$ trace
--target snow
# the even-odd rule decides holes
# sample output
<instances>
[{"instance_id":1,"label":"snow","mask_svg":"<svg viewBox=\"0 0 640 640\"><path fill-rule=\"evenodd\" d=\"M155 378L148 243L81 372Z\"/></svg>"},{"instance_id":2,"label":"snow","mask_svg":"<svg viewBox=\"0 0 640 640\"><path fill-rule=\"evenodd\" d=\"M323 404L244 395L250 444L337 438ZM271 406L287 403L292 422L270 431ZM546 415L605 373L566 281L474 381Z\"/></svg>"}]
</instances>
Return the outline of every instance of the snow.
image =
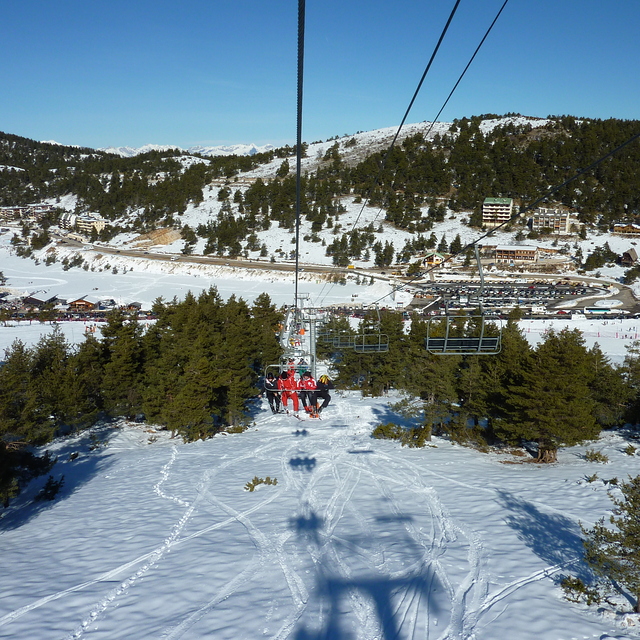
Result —
<instances>
[{"instance_id":1,"label":"snow","mask_svg":"<svg viewBox=\"0 0 640 640\"><path fill-rule=\"evenodd\" d=\"M520 321L519 325L528 341L533 347L543 340L545 332L551 329L559 331L565 328L570 330L577 329L582 333L586 346L591 349L596 343L612 363L618 365L622 364L630 346L636 341L640 339L640 319L609 319L593 318L577 315L564 321L556 319L544 320L525 319Z\"/></svg>"},{"instance_id":2,"label":"snow","mask_svg":"<svg viewBox=\"0 0 640 640\"><path fill-rule=\"evenodd\" d=\"M11 234L0 235L0 270L7 279L7 288L13 293L22 293L56 295L64 299L76 299L88 293L99 299L112 298L119 304L136 301L141 302L144 308L150 308L154 300L161 296L167 301L176 296L182 299L189 290L196 294L215 285L224 299L235 294L250 303L263 292L267 292L277 305L292 304L293 272L270 271L266 261L264 270L254 271L223 265L189 263L155 260L123 255L101 253L99 246L84 248L81 252L94 271L80 268L64 270L60 260L67 255L73 257L77 250L57 247L58 262L48 266L15 256L9 244ZM318 274L303 271L300 275L300 291L309 294L323 305L342 303L356 293L359 302L367 303L390 292L389 283L379 281L371 286L357 285L352 280L345 285L331 285ZM46 249L39 256L43 260L46 255ZM113 273L114 267L119 273Z\"/></svg>"},{"instance_id":3,"label":"snow","mask_svg":"<svg viewBox=\"0 0 640 640\"><path fill-rule=\"evenodd\" d=\"M610 458L608 465L585 462L585 446L561 450L559 465L539 466L508 453L482 453L436 438L426 449L411 449L369 437L375 424L395 419L388 402L397 398L364 399L354 392L336 393L320 421L270 414L265 400L255 410L255 424L246 432L183 445L151 427L118 421L48 447L58 458L53 477L66 476L59 498L51 503L31 502L45 478L33 482L0 519L4 565L0 577L0 636L43 640L136 638L189 639L318 638L372 640L378 638L565 640L577 638L638 638L638 627L622 627L630 619L563 601L557 579L564 573L578 570L580 523L590 526L611 508L604 479L640 474L640 457L623 454L627 442L619 434L607 434L594 446ZM277 484L247 492L243 486L255 476L277 478ZM595 472L602 479L586 482Z\"/></svg>"}]
</instances>

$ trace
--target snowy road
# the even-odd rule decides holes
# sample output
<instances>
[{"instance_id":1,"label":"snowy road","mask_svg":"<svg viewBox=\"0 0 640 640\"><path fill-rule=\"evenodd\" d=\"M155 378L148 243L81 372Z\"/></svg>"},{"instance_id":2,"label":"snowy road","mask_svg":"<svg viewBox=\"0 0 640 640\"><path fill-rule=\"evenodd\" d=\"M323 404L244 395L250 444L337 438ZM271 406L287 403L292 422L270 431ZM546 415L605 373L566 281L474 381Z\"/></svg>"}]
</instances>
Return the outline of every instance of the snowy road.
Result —
<instances>
[{"instance_id":1,"label":"snowy road","mask_svg":"<svg viewBox=\"0 0 640 640\"><path fill-rule=\"evenodd\" d=\"M439 440L421 451L369 438L373 425L394 419L386 400L336 396L323 421L301 421L260 411L248 432L185 445L140 425L111 426L54 447L60 459L52 474L66 477L62 498L52 504L27 503L40 486L31 486L0 521L3 568L0 577L0 638L77 639L253 639L261 637L283 640L455 640L608 638L639 637L562 600L554 578L579 558L578 520L590 524L610 508L604 482L585 483L585 474L598 471L603 478L640 473L640 456L625 456L623 439L611 435L597 446L610 456L611 464L592 466L581 457L584 447L563 451L560 465L502 464L518 462L516 457L480 453ZM255 476L277 478L277 484L246 491L243 486Z\"/></svg>"}]
</instances>

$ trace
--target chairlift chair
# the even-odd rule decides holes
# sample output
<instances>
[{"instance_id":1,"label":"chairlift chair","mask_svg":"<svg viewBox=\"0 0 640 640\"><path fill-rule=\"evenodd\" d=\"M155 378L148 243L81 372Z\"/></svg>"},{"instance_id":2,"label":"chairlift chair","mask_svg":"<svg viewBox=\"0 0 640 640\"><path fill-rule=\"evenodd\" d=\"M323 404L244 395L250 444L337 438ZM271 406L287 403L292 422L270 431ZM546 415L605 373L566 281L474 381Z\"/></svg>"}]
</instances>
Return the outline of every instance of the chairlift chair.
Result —
<instances>
[{"instance_id":1,"label":"chairlift chair","mask_svg":"<svg viewBox=\"0 0 640 640\"><path fill-rule=\"evenodd\" d=\"M335 333L330 330L323 331L318 334L318 338L323 340L338 349L352 349L358 353L388 352L389 348L389 339L387 335L380 333L380 327L381 321L379 309L376 306L377 320L374 324L374 328L377 329L370 332L364 332L356 334Z\"/></svg>"},{"instance_id":2,"label":"chairlift chair","mask_svg":"<svg viewBox=\"0 0 640 640\"><path fill-rule=\"evenodd\" d=\"M501 352L501 339L502 327L491 322L481 309L479 314L463 315L459 314L453 315L447 313L442 317L434 317L429 319L427 323L427 335L425 339L425 346L428 352L437 355L495 355ZM463 335L472 328L472 335Z\"/></svg>"},{"instance_id":3,"label":"chairlift chair","mask_svg":"<svg viewBox=\"0 0 640 640\"><path fill-rule=\"evenodd\" d=\"M502 322L497 318L497 324L490 322L484 311L482 303L483 298L484 278L477 244L473 244L480 278L480 286L477 297L479 313L471 314L451 314L445 303L445 317L435 318L430 318L427 324L427 335L425 341L426 350L430 353L438 355L497 355L501 350ZM434 324L439 321L438 325Z\"/></svg>"}]
</instances>

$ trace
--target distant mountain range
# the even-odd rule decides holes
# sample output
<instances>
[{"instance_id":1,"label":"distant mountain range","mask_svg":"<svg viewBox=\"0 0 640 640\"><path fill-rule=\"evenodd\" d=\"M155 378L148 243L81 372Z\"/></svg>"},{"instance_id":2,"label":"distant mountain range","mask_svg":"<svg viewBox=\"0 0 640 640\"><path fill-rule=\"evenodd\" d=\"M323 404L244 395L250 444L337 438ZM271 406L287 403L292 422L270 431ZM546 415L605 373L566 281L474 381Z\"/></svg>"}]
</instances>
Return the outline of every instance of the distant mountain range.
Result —
<instances>
[{"instance_id":1,"label":"distant mountain range","mask_svg":"<svg viewBox=\"0 0 640 640\"><path fill-rule=\"evenodd\" d=\"M103 148L98 150L108 153L112 153L125 157L133 157L140 154L152 151L159 151L163 152L171 150L178 150L205 156L227 156L234 155L251 156L263 152L267 152L275 149L275 146L270 144L262 146L258 146L253 144L244 144L213 146L197 146L191 147L185 150L175 145L163 145L149 144L138 148L128 147L130 146Z\"/></svg>"}]
</instances>

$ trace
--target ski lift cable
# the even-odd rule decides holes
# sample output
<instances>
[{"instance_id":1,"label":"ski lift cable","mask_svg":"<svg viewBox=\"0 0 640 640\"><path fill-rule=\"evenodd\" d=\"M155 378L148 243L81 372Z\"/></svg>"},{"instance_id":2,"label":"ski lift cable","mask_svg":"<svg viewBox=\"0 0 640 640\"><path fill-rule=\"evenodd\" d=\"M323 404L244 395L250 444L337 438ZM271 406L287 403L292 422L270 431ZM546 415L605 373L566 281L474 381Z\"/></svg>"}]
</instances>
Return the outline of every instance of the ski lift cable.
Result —
<instances>
[{"instance_id":1,"label":"ski lift cable","mask_svg":"<svg viewBox=\"0 0 640 640\"><path fill-rule=\"evenodd\" d=\"M416 88L399 126L386 153L383 158L377 174L374 183L369 192L378 184L388 158L394 146L405 123L427 75L444 38L453 19L456 13L461 0L456 0L455 4L442 31L425 69ZM355 230L364 211L369 201L369 195L367 195L363 204L351 228L351 233ZM375 219L380 215L381 208Z\"/></svg>"},{"instance_id":2,"label":"ski lift cable","mask_svg":"<svg viewBox=\"0 0 640 640\"><path fill-rule=\"evenodd\" d=\"M428 73L460 3L461 0L457 0L452 10L435 47L409 104L405 112L404 116L384 157L374 183L374 187L378 184L380 177L386 165L387 159L393 148L412 108L424 81ZM368 195L355 221L352 226L351 232L355 229L365 208L369 201Z\"/></svg>"},{"instance_id":3,"label":"ski lift cable","mask_svg":"<svg viewBox=\"0 0 640 640\"><path fill-rule=\"evenodd\" d=\"M471 65L497 21L509 0L505 0L495 17L464 69L435 117L431 122L427 131L424 135L425 140L426 140L443 111ZM381 207L373 221L374 224L378 219L382 211Z\"/></svg>"},{"instance_id":4,"label":"ski lift cable","mask_svg":"<svg viewBox=\"0 0 640 640\"><path fill-rule=\"evenodd\" d=\"M395 287L391 291L375 301L371 304L377 304L389 296L399 291L438 268L454 259L455 257L464 253L469 249L473 247L484 239L503 227L513 222L518 218L531 210L552 195L573 181L591 170L630 144L640 138L640 132L639 132L615 148L586 167L582 169L559 185L549 190L530 204L515 213L507 220L498 225L464 246L458 251L452 254L437 265L433 266L411 278L410 280Z\"/></svg>"},{"instance_id":5,"label":"ski lift cable","mask_svg":"<svg viewBox=\"0 0 640 640\"><path fill-rule=\"evenodd\" d=\"M456 3L452 12L428 64L403 119L389 148L374 182L374 188L378 183L381 175L386 164L386 160L394 145L406 120L431 64L453 17L457 9L458 3ZM442 106L433 120L425 136L427 137L451 98L492 30L509 0L504 1L491 24L486 32ZM368 194L351 229L353 233L361 217L363 212L369 201ZM382 209L381 207L375 217L373 222L377 221Z\"/></svg>"},{"instance_id":6,"label":"ski lift cable","mask_svg":"<svg viewBox=\"0 0 640 640\"><path fill-rule=\"evenodd\" d=\"M451 98L483 45L507 4L510 0L505 0L495 17L464 69L435 117L431 123L424 137L427 138Z\"/></svg>"}]
</instances>

